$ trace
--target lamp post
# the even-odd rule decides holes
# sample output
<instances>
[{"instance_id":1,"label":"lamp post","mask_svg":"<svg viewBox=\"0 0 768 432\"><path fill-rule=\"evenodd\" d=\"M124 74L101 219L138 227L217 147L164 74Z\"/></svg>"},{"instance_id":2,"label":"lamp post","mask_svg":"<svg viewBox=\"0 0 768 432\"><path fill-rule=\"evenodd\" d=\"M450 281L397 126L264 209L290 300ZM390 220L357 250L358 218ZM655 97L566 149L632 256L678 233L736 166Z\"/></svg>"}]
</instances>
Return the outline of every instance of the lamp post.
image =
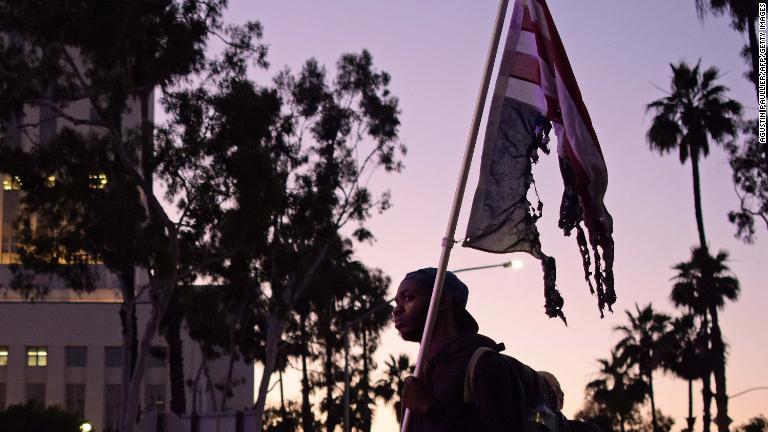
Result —
<instances>
[{"instance_id":1,"label":"lamp post","mask_svg":"<svg viewBox=\"0 0 768 432\"><path fill-rule=\"evenodd\" d=\"M487 269L501 267L507 268L511 266L512 266L512 261L507 261L507 262L491 265L480 266L474 267L464 268L460 269L452 270L452 273L456 273L468 271Z\"/></svg>"},{"instance_id":2,"label":"lamp post","mask_svg":"<svg viewBox=\"0 0 768 432\"><path fill-rule=\"evenodd\" d=\"M768 386L760 386L758 387L753 387L739 392L728 396L729 399L733 399L737 397L754 391L763 390L768 390Z\"/></svg>"},{"instance_id":3,"label":"lamp post","mask_svg":"<svg viewBox=\"0 0 768 432\"><path fill-rule=\"evenodd\" d=\"M354 326L363 321L373 314L386 307L391 307L391 303L396 299L392 298L373 307L357 317L343 326L341 330L344 340L344 394L343 398L344 410L344 432L351 432L350 415L349 409L350 407L350 384L349 361L349 332ZM501 267L506 268L512 266L512 262L509 261L497 264L457 269L451 271L455 273L495 268Z\"/></svg>"}]
</instances>

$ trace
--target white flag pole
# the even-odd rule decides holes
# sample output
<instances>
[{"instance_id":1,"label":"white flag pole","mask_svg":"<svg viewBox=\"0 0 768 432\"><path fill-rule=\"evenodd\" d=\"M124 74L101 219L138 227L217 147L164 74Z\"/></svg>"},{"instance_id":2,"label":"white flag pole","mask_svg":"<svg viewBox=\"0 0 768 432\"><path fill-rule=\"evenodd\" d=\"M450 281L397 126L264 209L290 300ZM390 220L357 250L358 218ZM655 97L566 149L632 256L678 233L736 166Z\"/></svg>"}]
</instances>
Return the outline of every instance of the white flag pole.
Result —
<instances>
[{"instance_id":1,"label":"white flag pole","mask_svg":"<svg viewBox=\"0 0 768 432\"><path fill-rule=\"evenodd\" d=\"M454 240L454 236L475 146L495 60L496 54L504 24L504 20L509 0L500 0L491 41L482 78L481 87L478 96L465 151L462 165L446 232L442 242L442 249L425 325L417 359L414 376L418 378L422 373L423 365L432 336L434 325L441 296L445 274ZM403 419L401 432L407 432L410 415L410 411L406 409Z\"/></svg>"}]
</instances>

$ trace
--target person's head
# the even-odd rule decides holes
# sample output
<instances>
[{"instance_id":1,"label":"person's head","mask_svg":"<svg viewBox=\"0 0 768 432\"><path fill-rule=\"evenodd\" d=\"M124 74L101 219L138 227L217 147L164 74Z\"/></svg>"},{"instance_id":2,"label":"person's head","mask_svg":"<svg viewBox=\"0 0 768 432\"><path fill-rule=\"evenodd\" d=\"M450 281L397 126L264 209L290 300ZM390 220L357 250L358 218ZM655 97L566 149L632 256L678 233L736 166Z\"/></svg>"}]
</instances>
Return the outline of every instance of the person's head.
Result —
<instances>
[{"instance_id":1,"label":"person's head","mask_svg":"<svg viewBox=\"0 0 768 432\"><path fill-rule=\"evenodd\" d=\"M424 268L407 274L399 286L395 299L396 305L393 311L395 326L403 339L407 341L417 342L421 340L433 288L437 273L436 268ZM438 311L436 326L453 327L457 332L478 331L478 324L466 309L468 294L468 287L451 272L446 272L441 299Z\"/></svg>"},{"instance_id":2,"label":"person's head","mask_svg":"<svg viewBox=\"0 0 768 432\"><path fill-rule=\"evenodd\" d=\"M564 404L564 394L562 390L559 382L556 377L552 374L546 371L538 371L538 373L544 380L549 387L555 400L553 401L556 403L556 407L558 411L562 411Z\"/></svg>"}]
</instances>

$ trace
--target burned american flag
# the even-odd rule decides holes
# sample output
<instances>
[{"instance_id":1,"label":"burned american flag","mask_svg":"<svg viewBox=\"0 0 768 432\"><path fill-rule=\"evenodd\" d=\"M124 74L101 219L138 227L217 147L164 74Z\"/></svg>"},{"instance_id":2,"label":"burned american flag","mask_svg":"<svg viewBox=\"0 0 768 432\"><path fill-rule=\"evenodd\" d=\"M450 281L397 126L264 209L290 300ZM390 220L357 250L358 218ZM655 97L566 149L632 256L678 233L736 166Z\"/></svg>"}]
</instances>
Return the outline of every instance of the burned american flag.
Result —
<instances>
[{"instance_id":1,"label":"burned american flag","mask_svg":"<svg viewBox=\"0 0 768 432\"><path fill-rule=\"evenodd\" d=\"M541 260L544 272L545 304L547 316L565 318L562 311L563 300L555 285L555 260L543 252L535 223L541 216L541 202L534 208L526 196L533 181L532 166L538 159L538 150L548 153L548 132L554 127L558 145L557 150L564 186L559 223L565 234L570 235L575 228L586 279L592 293L596 293L601 317L606 305L610 309L616 298L614 290L612 220L603 203L607 185L607 170L599 143L560 38L545 0L516 0L492 99L483 147L479 183L475 193L464 246L495 253L526 252ZM587 227L589 242L583 230L582 223Z\"/></svg>"}]
</instances>

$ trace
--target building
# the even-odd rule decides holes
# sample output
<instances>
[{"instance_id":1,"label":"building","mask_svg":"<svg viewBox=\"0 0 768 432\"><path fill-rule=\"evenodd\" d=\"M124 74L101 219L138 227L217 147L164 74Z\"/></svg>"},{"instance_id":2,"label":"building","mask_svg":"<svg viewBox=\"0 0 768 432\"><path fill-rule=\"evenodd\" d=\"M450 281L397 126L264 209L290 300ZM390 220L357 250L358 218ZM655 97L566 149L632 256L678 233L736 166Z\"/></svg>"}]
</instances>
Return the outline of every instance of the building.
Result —
<instances>
[{"instance_id":1,"label":"building","mask_svg":"<svg viewBox=\"0 0 768 432\"><path fill-rule=\"evenodd\" d=\"M10 288L11 274L10 265L17 263L16 246L18 241L13 221L18 216L23 187L16 179L1 173L2 187L0 194L0 408L34 399L48 405L59 405L82 415L100 431L114 430L120 414L122 363L122 329L119 314L122 302L118 279L102 265L93 263L92 268L99 276L96 289L88 293L75 292L61 280L51 276L37 275L51 289L46 296L31 302ZM213 360L204 359L197 344L182 330L187 412L210 413L220 404L221 392L215 385L222 382L229 368L229 357L223 357ZM66 126L86 133L87 126L75 127L43 106L27 106L18 118L7 123L0 134L0 145L27 147L33 143L44 145ZM157 335L142 385L141 408L143 412L167 408L170 395L168 365L162 353L167 352L164 340ZM234 368L233 380L239 383L227 403L231 409L250 408L253 404L253 365L237 361ZM75 117L94 116L89 103L84 99L67 107L67 113ZM137 307L139 335L150 312L149 302L139 299ZM123 124L126 129L139 125L138 108L124 115ZM137 287L146 281L146 275L137 270ZM38 124L20 134L18 124Z\"/></svg>"}]
</instances>

